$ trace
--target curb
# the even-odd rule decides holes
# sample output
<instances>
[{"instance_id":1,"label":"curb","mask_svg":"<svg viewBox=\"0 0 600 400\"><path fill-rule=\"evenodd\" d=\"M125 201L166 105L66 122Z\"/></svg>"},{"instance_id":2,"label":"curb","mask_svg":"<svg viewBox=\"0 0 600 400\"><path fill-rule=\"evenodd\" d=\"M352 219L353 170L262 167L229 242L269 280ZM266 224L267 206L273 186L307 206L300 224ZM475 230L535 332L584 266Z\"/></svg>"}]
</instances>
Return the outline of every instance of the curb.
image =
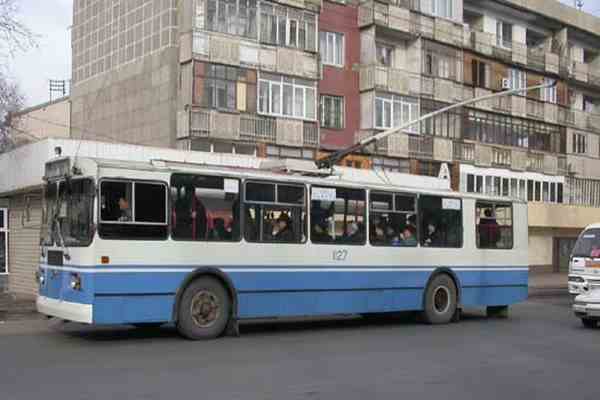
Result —
<instances>
[{"instance_id":1,"label":"curb","mask_svg":"<svg viewBox=\"0 0 600 400\"><path fill-rule=\"evenodd\" d=\"M552 297L569 297L570 295L567 287L546 287L540 288L530 287L528 293L528 298Z\"/></svg>"}]
</instances>

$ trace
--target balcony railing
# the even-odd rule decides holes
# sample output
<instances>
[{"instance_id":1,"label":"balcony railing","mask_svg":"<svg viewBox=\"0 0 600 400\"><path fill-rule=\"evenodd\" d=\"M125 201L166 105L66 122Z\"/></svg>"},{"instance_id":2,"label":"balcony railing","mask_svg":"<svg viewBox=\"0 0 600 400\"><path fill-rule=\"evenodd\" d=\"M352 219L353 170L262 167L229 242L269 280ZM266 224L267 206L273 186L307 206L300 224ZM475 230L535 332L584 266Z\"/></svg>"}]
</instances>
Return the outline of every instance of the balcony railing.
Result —
<instances>
[{"instance_id":1,"label":"balcony railing","mask_svg":"<svg viewBox=\"0 0 600 400\"><path fill-rule=\"evenodd\" d=\"M564 107L559 107L558 110L558 121L560 124L573 125L575 124L575 115L574 111Z\"/></svg>"},{"instance_id":2,"label":"balcony railing","mask_svg":"<svg viewBox=\"0 0 600 400\"><path fill-rule=\"evenodd\" d=\"M453 158L455 161L468 162L475 162L475 143L467 143L455 141L453 144Z\"/></svg>"},{"instance_id":3,"label":"balcony railing","mask_svg":"<svg viewBox=\"0 0 600 400\"><path fill-rule=\"evenodd\" d=\"M189 137L204 138L213 137L236 141L278 143L278 123L292 121L303 124L297 134L292 131L279 132L280 140L285 141L290 141L306 146L315 147L319 146L319 130L316 122L280 119L266 116L247 114L235 114L221 113L215 110L195 109L189 113L190 122L189 131Z\"/></svg>"},{"instance_id":4,"label":"balcony railing","mask_svg":"<svg viewBox=\"0 0 600 400\"><path fill-rule=\"evenodd\" d=\"M276 142L276 122L275 118L250 115L243 115L240 119L240 138L248 141L271 142Z\"/></svg>"},{"instance_id":5,"label":"balcony railing","mask_svg":"<svg viewBox=\"0 0 600 400\"><path fill-rule=\"evenodd\" d=\"M543 121L545 112L544 107L544 102L532 99L527 99L527 115L535 118L542 119Z\"/></svg>"},{"instance_id":6,"label":"balcony railing","mask_svg":"<svg viewBox=\"0 0 600 400\"><path fill-rule=\"evenodd\" d=\"M208 137L210 133L211 129L210 112L202 110L195 110L191 112L190 119L190 137Z\"/></svg>"},{"instance_id":7,"label":"balcony railing","mask_svg":"<svg viewBox=\"0 0 600 400\"><path fill-rule=\"evenodd\" d=\"M319 131L316 123L304 122L303 125L303 143L308 146L315 146L315 147L319 145Z\"/></svg>"},{"instance_id":8,"label":"balcony railing","mask_svg":"<svg viewBox=\"0 0 600 400\"><path fill-rule=\"evenodd\" d=\"M527 64L530 67L534 69L544 71L546 67L546 59L544 51L536 48L528 49Z\"/></svg>"},{"instance_id":9,"label":"balcony railing","mask_svg":"<svg viewBox=\"0 0 600 400\"><path fill-rule=\"evenodd\" d=\"M506 167L510 167L512 162L512 154L510 149L496 148L492 148L492 165Z\"/></svg>"},{"instance_id":10,"label":"balcony railing","mask_svg":"<svg viewBox=\"0 0 600 400\"><path fill-rule=\"evenodd\" d=\"M544 168L544 154L538 153L529 153L528 155L527 166L530 171L543 172Z\"/></svg>"},{"instance_id":11,"label":"balcony railing","mask_svg":"<svg viewBox=\"0 0 600 400\"><path fill-rule=\"evenodd\" d=\"M567 175L568 173L568 164L567 157L563 156L559 156L557 159L557 169L559 174L562 175Z\"/></svg>"},{"instance_id":12,"label":"balcony railing","mask_svg":"<svg viewBox=\"0 0 600 400\"><path fill-rule=\"evenodd\" d=\"M430 136L413 136L412 134L409 138L409 157L424 159L433 159L434 143L434 138Z\"/></svg>"},{"instance_id":13,"label":"balcony railing","mask_svg":"<svg viewBox=\"0 0 600 400\"><path fill-rule=\"evenodd\" d=\"M495 109L506 113L510 113L512 108L512 99L513 98L504 96L505 97L500 97L492 98L491 101L491 106Z\"/></svg>"}]
</instances>

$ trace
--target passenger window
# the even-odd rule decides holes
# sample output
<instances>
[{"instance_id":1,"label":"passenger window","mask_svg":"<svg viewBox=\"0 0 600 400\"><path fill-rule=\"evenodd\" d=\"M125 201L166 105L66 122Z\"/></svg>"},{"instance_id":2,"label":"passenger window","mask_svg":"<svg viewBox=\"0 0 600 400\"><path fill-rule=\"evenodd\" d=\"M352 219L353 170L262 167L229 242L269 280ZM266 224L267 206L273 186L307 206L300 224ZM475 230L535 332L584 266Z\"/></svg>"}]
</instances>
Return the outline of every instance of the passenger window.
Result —
<instances>
[{"instance_id":1,"label":"passenger window","mask_svg":"<svg viewBox=\"0 0 600 400\"><path fill-rule=\"evenodd\" d=\"M171 179L171 189L172 205L171 209L172 229L172 237L176 240L209 241L239 241L240 237L239 198L239 180L221 177L183 174L174 174Z\"/></svg>"},{"instance_id":2,"label":"passenger window","mask_svg":"<svg viewBox=\"0 0 600 400\"><path fill-rule=\"evenodd\" d=\"M399 246L416 247L418 242L417 235L416 200L415 196L385 193L371 193L370 198L370 241L373 246Z\"/></svg>"},{"instance_id":3,"label":"passenger window","mask_svg":"<svg viewBox=\"0 0 600 400\"><path fill-rule=\"evenodd\" d=\"M165 183L114 181L101 181L100 218L99 234L102 238L113 239L153 240L166 238L168 229L167 216L167 191Z\"/></svg>"},{"instance_id":4,"label":"passenger window","mask_svg":"<svg viewBox=\"0 0 600 400\"><path fill-rule=\"evenodd\" d=\"M462 219L462 203L460 199L452 198L446 198L431 196L421 196L419 199L419 211L421 218L421 245L428 247L453 248L458 248L462 247L463 238Z\"/></svg>"},{"instance_id":5,"label":"passenger window","mask_svg":"<svg viewBox=\"0 0 600 400\"><path fill-rule=\"evenodd\" d=\"M512 206L509 204L500 204L488 202L476 202L476 209L477 248L485 249L513 249L513 221Z\"/></svg>"},{"instance_id":6,"label":"passenger window","mask_svg":"<svg viewBox=\"0 0 600 400\"><path fill-rule=\"evenodd\" d=\"M313 243L319 243L350 244L355 245L364 244L366 240L365 223L365 204L366 196L364 190L355 189L320 187L312 187L311 194L311 239Z\"/></svg>"},{"instance_id":7,"label":"passenger window","mask_svg":"<svg viewBox=\"0 0 600 400\"><path fill-rule=\"evenodd\" d=\"M245 239L250 242L285 243L301 243L306 240L305 227L306 214L305 207L305 187L298 185L292 185L284 184L248 182L246 185L244 210L245 214Z\"/></svg>"}]
</instances>

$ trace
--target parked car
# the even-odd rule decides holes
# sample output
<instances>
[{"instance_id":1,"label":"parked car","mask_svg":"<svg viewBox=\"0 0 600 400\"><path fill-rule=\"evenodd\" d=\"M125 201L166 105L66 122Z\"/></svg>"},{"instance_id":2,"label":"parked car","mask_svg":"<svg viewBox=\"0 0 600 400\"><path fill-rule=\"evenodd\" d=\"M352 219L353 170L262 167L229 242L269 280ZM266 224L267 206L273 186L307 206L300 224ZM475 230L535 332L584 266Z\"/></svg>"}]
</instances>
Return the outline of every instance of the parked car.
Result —
<instances>
[{"instance_id":1,"label":"parked car","mask_svg":"<svg viewBox=\"0 0 600 400\"><path fill-rule=\"evenodd\" d=\"M595 289L586 293L578 295L574 300L573 307L574 312L577 317L581 318L583 325L588 328L596 328L600 320L600 289Z\"/></svg>"}]
</instances>

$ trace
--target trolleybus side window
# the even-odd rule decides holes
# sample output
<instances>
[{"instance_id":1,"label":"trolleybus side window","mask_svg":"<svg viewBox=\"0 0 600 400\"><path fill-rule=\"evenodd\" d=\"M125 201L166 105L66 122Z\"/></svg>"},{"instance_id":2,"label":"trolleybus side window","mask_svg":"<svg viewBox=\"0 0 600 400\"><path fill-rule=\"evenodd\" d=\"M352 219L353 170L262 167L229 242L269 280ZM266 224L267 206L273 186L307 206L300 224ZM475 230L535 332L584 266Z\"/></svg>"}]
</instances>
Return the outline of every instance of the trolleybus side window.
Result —
<instances>
[{"instance_id":1,"label":"trolleybus side window","mask_svg":"<svg viewBox=\"0 0 600 400\"><path fill-rule=\"evenodd\" d=\"M109 239L130 239L147 240L165 239L168 231L167 214L167 190L165 184L157 182L141 182L102 180L101 185L100 216L100 227L99 232L101 237Z\"/></svg>"},{"instance_id":2,"label":"trolleybus side window","mask_svg":"<svg viewBox=\"0 0 600 400\"><path fill-rule=\"evenodd\" d=\"M245 188L245 201L244 205L245 217L244 227L246 240L252 242L291 243L303 243L306 239L305 227L306 213L305 186L263 182L247 182Z\"/></svg>"},{"instance_id":3,"label":"trolleybus side window","mask_svg":"<svg viewBox=\"0 0 600 400\"><path fill-rule=\"evenodd\" d=\"M311 190L311 242L316 243L322 243L362 245L366 240L365 220L366 210L366 195L364 190L342 188L313 186Z\"/></svg>"},{"instance_id":4,"label":"trolleybus side window","mask_svg":"<svg viewBox=\"0 0 600 400\"><path fill-rule=\"evenodd\" d=\"M419 199L419 213L421 224L421 245L428 247L453 248L458 248L462 247L463 240L462 217L462 200L455 198L446 198L434 196L421 196Z\"/></svg>"},{"instance_id":5,"label":"trolleybus side window","mask_svg":"<svg viewBox=\"0 0 600 400\"><path fill-rule=\"evenodd\" d=\"M513 249L513 216L512 205L504 203L482 202L478 201L476 204L476 215L477 247L484 249Z\"/></svg>"},{"instance_id":6,"label":"trolleybus side window","mask_svg":"<svg viewBox=\"0 0 600 400\"><path fill-rule=\"evenodd\" d=\"M239 180L230 178L185 174L173 174L171 180L171 214L172 236L175 240L210 241L240 241L239 194Z\"/></svg>"},{"instance_id":7,"label":"trolleybus side window","mask_svg":"<svg viewBox=\"0 0 600 400\"><path fill-rule=\"evenodd\" d=\"M397 246L416 247L418 243L416 205L416 197L411 195L407 195L377 192L371 192L370 197L370 241L372 245L379 246Z\"/></svg>"}]
</instances>

